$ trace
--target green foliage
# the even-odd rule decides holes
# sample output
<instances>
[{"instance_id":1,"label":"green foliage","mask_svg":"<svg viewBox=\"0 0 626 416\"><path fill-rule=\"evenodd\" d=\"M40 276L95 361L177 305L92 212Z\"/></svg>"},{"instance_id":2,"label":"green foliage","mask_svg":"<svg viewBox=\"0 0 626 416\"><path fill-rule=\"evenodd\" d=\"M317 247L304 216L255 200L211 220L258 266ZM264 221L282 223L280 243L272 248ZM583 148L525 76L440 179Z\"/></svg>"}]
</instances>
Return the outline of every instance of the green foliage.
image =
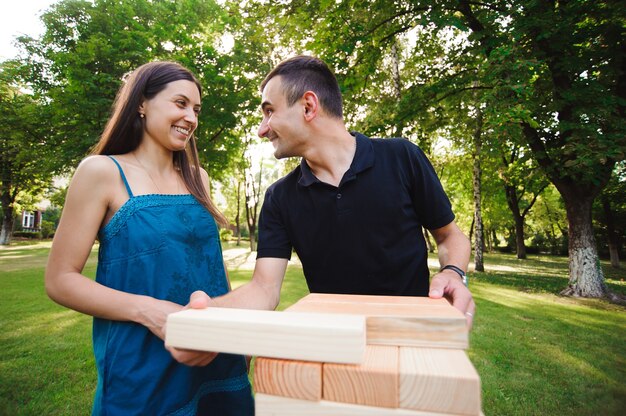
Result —
<instances>
[{"instance_id":1,"label":"green foliage","mask_svg":"<svg viewBox=\"0 0 626 416\"><path fill-rule=\"evenodd\" d=\"M55 228L58 224L61 214L61 209L57 207L59 206L54 205L49 207L42 213L42 220L45 221L52 223Z\"/></svg>"},{"instance_id":2,"label":"green foliage","mask_svg":"<svg viewBox=\"0 0 626 416\"><path fill-rule=\"evenodd\" d=\"M13 234L14 237L18 237L30 239L42 239L43 235L42 236L42 232L20 230L22 231L15 231Z\"/></svg>"},{"instance_id":3,"label":"green foliage","mask_svg":"<svg viewBox=\"0 0 626 416\"><path fill-rule=\"evenodd\" d=\"M50 161L53 159L47 138L46 111L47 105L20 89L19 79L25 68L14 62L0 62L0 204L3 213L2 234L8 240L12 229L13 218L20 207L29 208L39 199L51 181ZM0 241L3 245L8 241Z\"/></svg>"},{"instance_id":4,"label":"green foliage","mask_svg":"<svg viewBox=\"0 0 626 416\"><path fill-rule=\"evenodd\" d=\"M596 238L599 243L600 251L604 256L608 256L608 246L610 242L616 245L618 252L626 240L626 162L621 162L616 165L612 177L600 196L595 202L593 208L593 214L596 233ZM624 255L622 251L619 255Z\"/></svg>"},{"instance_id":5,"label":"green foliage","mask_svg":"<svg viewBox=\"0 0 626 416\"><path fill-rule=\"evenodd\" d=\"M46 30L40 39L24 38L19 39L26 53L24 60L31 70L27 78L33 89L50 102L50 144L59 148L55 168L57 172L72 169L97 141L109 116L112 102L125 74L144 63L154 60L169 60L178 61L193 71L204 86L199 126L196 132L200 154L210 175L219 179L231 158L239 153L240 145L239 136L232 131L238 122L237 115L249 109L256 94L246 74L254 74L253 68L263 67L249 60L237 46L230 51L221 48L222 36L231 24L236 24L236 17L228 13L213 0L183 0L174 2L165 0L97 0L93 2L76 0L63 0L53 5L42 17Z\"/></svg>"},{"instance_id":6,"label":"green foliage","mask_svg":"<svg viewBox=\"0 0 626 416\"><path fill-rule=\"evenodd\" d=\"M41 226L41 234L42 238L49 238L53 237L56 229L55 223L51 221L43 220L42 219Z\"/></svg>"},{"instance_id":7,"label":"green foliage","mask_svg":"<svg viewBox=\"0 0 626 416\"><path fill-rule=\"evenodd\" d=\"M233 235L233 231L230 229L220 229L219 233L220 235L220 240L223 242L227 242L231 241Z\"/></svg>"}]
</instances>

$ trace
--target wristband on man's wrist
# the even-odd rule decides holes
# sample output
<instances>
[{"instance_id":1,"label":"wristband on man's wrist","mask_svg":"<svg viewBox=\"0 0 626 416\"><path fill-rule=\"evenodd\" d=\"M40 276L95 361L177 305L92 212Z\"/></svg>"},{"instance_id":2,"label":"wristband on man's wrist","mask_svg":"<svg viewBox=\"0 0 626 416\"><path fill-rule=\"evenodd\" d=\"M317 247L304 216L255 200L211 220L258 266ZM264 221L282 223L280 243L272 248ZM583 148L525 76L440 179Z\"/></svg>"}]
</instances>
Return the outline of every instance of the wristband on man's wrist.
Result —
<instances>
[{"instance_id":1,"label":"wristband on man's wrist","mask_svg":"<svg viewBox=\"0 0 626 416\"><path fill-rule=\"evenodd\" d=\"M462 269L454 265L448 264L450 265L443 266L440 270L440 272L446 270L451 270L457 273L461 278L463 283L467 288L468 286L468 282L466 274Z\"/></svg>"}]
</instances>

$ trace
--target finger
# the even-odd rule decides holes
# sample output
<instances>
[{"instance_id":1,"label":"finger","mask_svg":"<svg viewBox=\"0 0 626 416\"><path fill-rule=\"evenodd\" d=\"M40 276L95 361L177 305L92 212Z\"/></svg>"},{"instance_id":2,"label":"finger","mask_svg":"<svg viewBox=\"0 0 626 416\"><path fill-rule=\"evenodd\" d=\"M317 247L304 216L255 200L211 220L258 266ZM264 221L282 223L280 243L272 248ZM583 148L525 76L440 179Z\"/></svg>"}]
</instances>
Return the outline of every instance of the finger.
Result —
<instances>
[{"instance_id":1,"label":"finger","mask_svg":"<svg viewBox=\"0 0 626 416\"><path fill-rule=\"evenodd\" d=\"M429 292L429 297L434 298L440 298L444 295L445 291L448 281L443 276L439 275L435 275L431 281Z\"/></svg>"},{"instance_id":2,"label":"finger","mask_svg":"<svg viewBox=\"0 0 626 416\"><path fill-rule=\"evenodd\" d=\"M191 308L192 309L203 309L208 307L211 299L205 292L201 291L196 291L191 294L189 302L185 309Z\"/></svg>"},{"instance_id":3,"label":"finger","mask_svg":"<svg viewBox=\"0 0 626 416\"><path fill-rule=\"evenodd\" d=\"M205 366L214 360L218 353L212 352L208 352L193 350L180 349L173 347L165 347L171 354L174 359L178 362L188 366Z\"/></svg>"},{"instance_id":4,"label":"finger","mask_svg":"<svg viewBox=\"0 0 626 416\"><path fill-rule=\"evenodd\" d=\"M472 328L475 315L476 311L476 307L474 301L472 300L468 306L468 308L464 313L465 316L467 321L468 329Z\"/></svg>"},{"instance_id":5,"label":"finger","mask_svg":"<svg viewBox=\"0 0 626 416\"><path fill-rule=\"evenodd\" d=\"M464 286L462 282L458 282L458 286L451 282L448 292L443 295L450 300L452 305L453 306L463 313L465 313L470 310L470 305L473 301L472 296L468 289Z\"/></svg>"}]
</instances>

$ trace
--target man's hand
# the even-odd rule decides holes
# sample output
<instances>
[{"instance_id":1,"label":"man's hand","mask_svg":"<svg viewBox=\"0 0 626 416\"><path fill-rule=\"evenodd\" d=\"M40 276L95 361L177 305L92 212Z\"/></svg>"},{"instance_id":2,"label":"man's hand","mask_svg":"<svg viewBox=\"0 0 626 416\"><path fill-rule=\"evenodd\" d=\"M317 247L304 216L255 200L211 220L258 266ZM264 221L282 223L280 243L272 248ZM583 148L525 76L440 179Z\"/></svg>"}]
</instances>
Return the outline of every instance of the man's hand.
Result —
<instances>
[{"instance_id":1,"label":"man's hand","mask_svg":"<svg viewBox=\"0 0 626 416\"><path fill-rule=\"evenodd\" d=\"M430 285L429 297L435 299L445 297L452 305L463 313L466 317L469 329L472 327L476 306L471 293L467 287L465 286L457 273L451 270L445 270L433 276Z\"/></svg>"},{"instance_id":2,"label":"man's hand","mask_svg":"<svg viewBox=\"0 0 626 416\"><path fill-rule=\"evenodd\" d=\"M167 345L166 348L171 354L176 361L189 366L205 366L209 364L217 357L218 353L183 349L178 349ZM203 309L209 307L212 302L211 298L204 292L200 291L195 291L190 297L189 303L182 309Z\"/></svg>"}]
</instances>

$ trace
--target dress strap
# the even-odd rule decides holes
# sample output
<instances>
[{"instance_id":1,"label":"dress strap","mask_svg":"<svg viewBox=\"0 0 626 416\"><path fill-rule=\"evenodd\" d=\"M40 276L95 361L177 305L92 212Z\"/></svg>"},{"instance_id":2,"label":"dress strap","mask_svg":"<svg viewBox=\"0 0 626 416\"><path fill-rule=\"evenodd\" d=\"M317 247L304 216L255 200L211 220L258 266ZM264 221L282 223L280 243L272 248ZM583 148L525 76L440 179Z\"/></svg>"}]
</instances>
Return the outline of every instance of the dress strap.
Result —
<instances>
[{"instance_id":1,"label":"dress strap","mask_svg":"<svg viewBox=\"0 0 626 416\"><path fill-rule=\"evenodd\" d=\"M107 155L110 159L114 161L114 162L117 166L129 196L129 198L133 198L133 194L131 189L128 183L122 168L116 159L109 155Z\"/></svg>"}]
</instances>

